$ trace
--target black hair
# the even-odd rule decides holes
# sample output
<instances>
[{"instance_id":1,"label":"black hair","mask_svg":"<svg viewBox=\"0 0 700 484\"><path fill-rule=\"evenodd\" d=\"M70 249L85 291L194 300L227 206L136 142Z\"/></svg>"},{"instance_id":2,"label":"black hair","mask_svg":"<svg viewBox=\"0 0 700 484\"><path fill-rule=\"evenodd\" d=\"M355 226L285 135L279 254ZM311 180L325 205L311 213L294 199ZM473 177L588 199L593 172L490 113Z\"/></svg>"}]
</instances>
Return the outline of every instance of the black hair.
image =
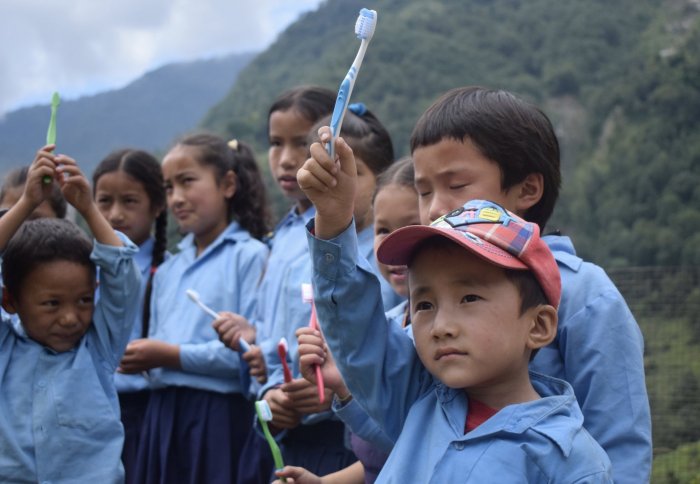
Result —
<instances>
[{"instance_id":1,"label":"black hair","mask_svg":"<svg viewBox=\"0 0 700 484\"><path fill-rule=\"evenodd\" d=\"M524 218L538 224L543 229L552 213L559 193L561 182L559 145L550 120L540 109L505 91L489 89L477 86L469 86L450 90L434 102L419 119L411 135L411 154L418 148L435 144L446 138L463 142L467 137L474 143L485 157L499 165L501 174L501 187L505 190L524 180L529 174L538 173L543 176L543 197L526 212Z\"/></svg>"},{"instance_id":2,"label":"black hair","mask_svg":"<svg viewBox=\"0 0 700 484\"><path fill-rule=\"evenodd\" d=\"M374 198L385 187L391 185L397 185L412 188L415 192L414 175L414 169L412 157L406 156L396 161L392 164L382 173L377 178Z\"/></svg>"},{"instance_id":3,"label":"black hair","mask_svg":"<svg viewBox=\"0 0 700 484\"><path fill-rule=\"evenodd\" d=\"M5 177L0 192L0 202L4 199L8 190L18 187L22 187L26 184L29 168L28 166L13 168ZM51 194L48 201L57 218L65 218L67 210L67 203L58 184L53 183Z\"/></svg>"},{"instance_id":4,"label":"black hair","mask_svg":"<svg viewBox=\"0 0 700 484\"><path fill-rule=\"evenodd\" d=\"M207 133L201 133L188 136L178 141L177 145L196 148L199 154L198 162L204 165L212 166L216 171L217 182L225 176L228 171L233 171L236 176L236 190L234 195L229 201L227 217L228 221L235 220L254 237L260 240L269 232L269 212L264 184L260 170L250 146L242 142L238 141L228 143L221 137Z\"/></svg>"},{"instance_id":5,"label":"black hair","mask_svg":"<svg viewBox=\"0 0 700 484\"><path fill-rule=\"evenodd\" d=\"M167 220L166 197L162 173L160 165L155 157L149 153L141 150L131 149L121 149L111 153L100 162L93 173L92 181L94 197L100 177L108 173L122 171L137 181L141 183L149 199L151 207L158 207L163 208L155 221L155 237L150 270L144 296L142 319L142 336L147 337L149 328L150 316L150 303L152 291L152 281L155 270L164 260L167 247Z\"/></svg>"},{"instance_id":6,"label":"black hair","mask_svg":"<svg viewBox=\"0 0 700 484\"><path fill-rule=\"evenodd\" d=\"M394 152L391 138L387 130L372 112L362 105L358 115L349 108L345 115L340 134L352 149L355 156L363 161L375 176L379 175L394 162ZM329 125L331 120L331 114L319 120L309 132L309 141L316 143L319 139L317 131L320 127Z\"/></svg>"},{"instance_id":7,"label":"black hair","mask_svg":"<svg viewBox=\"0 0 700 484\"><path fill-rule=\"evenodd\" d=\"M29 274L43 264L56 261L66 261L75 263L87 267L95 276L95 266L90 257L92 250L92 244L84 232L74 223L64 219L43 218L24 222L7 244L3 255L2 266L3 283L11 297L18 298L22 284Z\"/></svg>"},{"instance_id":8,"label":"black hair","mask_svg":"<svg viewBox=\"0 0 700 484\"><path fill-rule=\"evenodd\" d=\"M286 111L293 109L299 112L304 118L313 123L325 115L332 113L334 106L336 97L336 93L329 89L317 86L307 85L302 85L286 90L277 97L270 107L268 113L268 131L270 116L277 111Z\"/></svg>"}]
</instances>

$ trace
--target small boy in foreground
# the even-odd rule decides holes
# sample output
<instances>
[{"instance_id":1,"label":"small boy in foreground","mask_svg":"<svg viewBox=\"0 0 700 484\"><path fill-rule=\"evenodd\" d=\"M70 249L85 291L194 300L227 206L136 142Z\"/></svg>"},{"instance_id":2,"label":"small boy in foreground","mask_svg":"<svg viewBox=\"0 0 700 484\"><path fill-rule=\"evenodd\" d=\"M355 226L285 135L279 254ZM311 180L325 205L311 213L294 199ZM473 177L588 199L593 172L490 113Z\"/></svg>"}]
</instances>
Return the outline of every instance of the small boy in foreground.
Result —
<instances>
[{"instance_id":1,"label":"small boy in foreground","mask_svg":"<svg viewBox=\"0 0 700 484\"><path fill-rule=\"evenodd\" d=\"M53 155L51 144L39 151L29 171L22 196L0 220L0 250L4 251L2 266L3 281L2 306L9 314L18 314L22 324L13 325L4 315L0 324L0 478L0 482L120 483L124 478L121 456L124 435L113 377L129 337L140 285L140 274L131 258L138 249L127 238L116 233L94 204L90 187L74 160L62 155ZM49 197L57 183L65 198L84 217L95 239L94 246L74 223L58 219L26 220ZM96 264L100 266L100 301L95 305Z\"/></svg>"},{"instance_id":2,"label":"small boy in foreground","mask_svg":"<svg viewBox=\"0 0 700 484\"><path fill-rule=\"evenodd\" d=\"M612 483L610 462L604 451L583 427L583 418L572 389L565 381L528 371L528 363L536 351L550 343L555 336L561 287L557 264L545 243L540 238L538 225L526 222L491 201L473 200L426 226L408 226L389 234L376 253L381 263L408 266L410 311L416 351L393 347L400 339L392 337L393 324L382 328L358 321L352 326L334 324L333 320L322 322L326 339L344 378L354 381L371 408L383 410L373 415L382 426L403 427L396 445L376 482L578 482Z\"/></svg>"}]
</instances>

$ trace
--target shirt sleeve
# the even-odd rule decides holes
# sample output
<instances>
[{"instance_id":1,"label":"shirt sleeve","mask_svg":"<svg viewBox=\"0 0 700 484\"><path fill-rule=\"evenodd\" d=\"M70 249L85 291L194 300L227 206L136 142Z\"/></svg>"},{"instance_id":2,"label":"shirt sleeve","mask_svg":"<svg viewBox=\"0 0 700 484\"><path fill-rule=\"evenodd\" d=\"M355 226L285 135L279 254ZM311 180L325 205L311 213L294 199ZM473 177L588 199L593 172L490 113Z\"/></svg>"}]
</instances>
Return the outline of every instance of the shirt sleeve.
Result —
<instances>
[{"instance_id":1,"label":"shirt sleeve","mask_svg":"<svg viewBox=\"0 0 700 484\"><path fill-rule=\"evenodd\" d=\"M392 450L394 443L384 432L379 426L375 420L371 418L354 397L351 401L344 405L340 404L336 399L333 400L332 409L336 416L340 418L355 435L372 444L384 452L388 453Z\"/></svg>"},{"instance_id":2,"label":"shirt sleeve","mask_svg":"<svg viewBox=\"0 0 700 484\"><path fill-rule=\"evenodd\" d=\"M97 335L97 339L101 355L110 366L115 370L123 354L130 335L138 305L132 303L139 298L141 283L141 277L140 272L133 258L139 249L125 236L117 231L125 246L119 246L105 245L95 241L91 256L91 260L100 268L100 297L95 306L93 317L93 326Z\"/></svg>"},{"instance_id":3,"label":"shirt sleeve","mask_svg":"<svg viewBox=\"0 0 700 484\"><path fill-rule=\"evenodd\" d=\"M382 428L391 441L398 438L411 405L419 396L430 379L417 356L412 340L398 325L387 321L383 308L380 285L368 262L358 256L354 222L336 238L326 241L312 236L313 220L307 233L313 266L314 294L319 321L328 345L334 356L337 365L353 397Z\"/></svg>"},{"instance_id":4,"label":"shirt sleeve","mask_svg":"<svg viewBox=\"0 0 700 484\"><path fill-rule=\"evenodd\" d=\"M239 353L232 350L217 339L201 343L180 345L180 360L182 369L187 372L213 376L227 376L240 375L241 368L247 370L247 366L241 359ZM268 250L263 246L254 252L244 251L237 259L237 263L231 269L237 276L237 286L238 313L250 320L255 313L256 289L264 269ZM241 383L245 393L249 385L246 379L242 379Z\"/></svg>"}]
</instances>

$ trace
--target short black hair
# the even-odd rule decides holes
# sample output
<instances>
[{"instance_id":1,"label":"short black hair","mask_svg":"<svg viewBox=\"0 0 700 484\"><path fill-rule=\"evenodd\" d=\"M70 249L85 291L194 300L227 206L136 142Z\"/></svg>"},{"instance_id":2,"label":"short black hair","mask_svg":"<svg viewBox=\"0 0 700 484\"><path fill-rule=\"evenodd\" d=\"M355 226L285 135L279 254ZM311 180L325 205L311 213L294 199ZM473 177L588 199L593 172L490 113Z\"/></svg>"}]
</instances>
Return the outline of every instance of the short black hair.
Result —
<instances>
[{"instance_id":1,"label":"short black hair","mask_svg":"<svg viewBox=\"0 0 700 484\"><path fill-rule=\"evenodd\" d=\"M411 154L418 148L433 145L447 138L463 142L468 138L475 144L484 156L498 164L501 172L501 188L505 190L524 180L529 174L538 173L543 177L543 194L541 199L524 214L524 219L538 224L542 232L553 211L559 192L561 181L559 144L550 120L539 108L520 99L507 91L489 89L477 86L468 86L451 90L444 94L431 105L418 120L411 135Z\"/></svg>"},{"instance_id":2,"label":"short black hair","mask_svg":"<svg viewBox=\"0 0 700 484\"><path fill-rule=\"evenodd\" d=\"M95 275L95 266L90 257L92 250L92 243L81 229L75 223L62 219L55 219L44 218L24 222L8 243L3 254L2 269L3 283L11 296L18 298L21 285L29 274L42 264L57 261L69 261L85 266Z\"/></svg>"}]
</instances>

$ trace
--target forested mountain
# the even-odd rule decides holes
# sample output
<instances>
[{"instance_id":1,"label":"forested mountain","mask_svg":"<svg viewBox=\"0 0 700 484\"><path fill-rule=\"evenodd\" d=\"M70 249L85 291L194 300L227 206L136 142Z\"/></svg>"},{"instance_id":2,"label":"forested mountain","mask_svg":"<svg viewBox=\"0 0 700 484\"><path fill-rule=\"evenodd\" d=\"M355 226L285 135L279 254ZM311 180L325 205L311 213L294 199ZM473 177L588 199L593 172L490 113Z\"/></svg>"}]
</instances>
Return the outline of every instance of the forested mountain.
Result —
<instances>
[{"instance_id":1,"label":"forested mountain","mask_svg":"<svg viewBox=\"0 0 700 484\"><path fill-rule=\"evenodd\" d=\"M354 35L354 22L362 6L378 10L378 24L356 84L352 100L365 102L389 128L399 154L407 154L409 135L417 117L442 92L458 85L477 84L507 89L541 106L553 120L563 148L564 189L550 227L574 236L580 254L606 266L700 264L700 136L696 135L700 118L700 71L698 67L699 3L695 0L636 0L569 2L550 0L387 0L372 2L357 0L329 0L288 28L273 45L248 65L224 100L210 111L202 125L219 132L254 141L261 151L266 147L265 133L266 111L272 99L283 89L306 82L337 89L360 44Z\"/></svg>"},{"instance_id":2,"label":"forested mountain","mask_svg":"<svg viewBox=\"0 0 700 484\"><path fill-rule=\"evenodd\" d=\"M87 174L108 153L114 149L129 146L154 151L162 151L179 135L195 128L207 111L226 94L241 69L253 58L254 54L246 53L205 60L167 65L148 73L123 88L71 101L63 101L59 107L57 127L59 152L69 154L79 160ZM47 98L47 105L21 109L7 114L0 122L0 174L19 164L31 162L35 151L44 144L50 111Z\"/></svg>"}]
</instances>

